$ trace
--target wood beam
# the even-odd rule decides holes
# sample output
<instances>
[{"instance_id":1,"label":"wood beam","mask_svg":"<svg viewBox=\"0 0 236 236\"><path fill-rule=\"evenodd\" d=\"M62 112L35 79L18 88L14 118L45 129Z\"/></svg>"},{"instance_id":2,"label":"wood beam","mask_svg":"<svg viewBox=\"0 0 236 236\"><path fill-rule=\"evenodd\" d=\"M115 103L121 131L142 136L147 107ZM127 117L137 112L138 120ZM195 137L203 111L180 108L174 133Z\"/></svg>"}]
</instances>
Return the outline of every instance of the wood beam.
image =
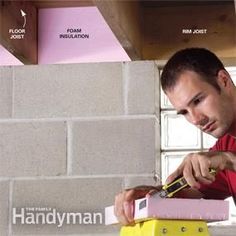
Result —
<instances>
[{"instance_id":1,"label":"wood beam","mask_svg":"<svg viewBox=\"0 0 236 236\"><path fill-rule=\"evenodd\" d=\"M42 0L44 1L38 0L32 0L33 4L38 8L53 8L70 7L81 7L94 6L93 1L91 0L77 0L72 1L58 0Z\"/></svg>"},{"instance_id":2,"label":"wood beam","mask_svg":"<svg viewBox=\"0 0 236 236\"><path fill-rule=\"evenodd\" d=\"M37 64L37 10L31 1L20 1L4 0L0 0L0 43L10 52L21 61L25 64ZM20 15L22 14L21 9L26 15L24 16Z\"/></svg>"},{"instance_id":3,"label":"wood beam","mask_svg":"<svg viewBox=\"0 0 236 236\"><path fill-rule=\"evenodd\" d=\"M236 64L236 16L233 2L220 3L222 4L211 5L203 5L174 7L144 8L145 28L143 46L143 59L167 59L175 52L180 49L188 47L204 47L209 49L215 53L220 57L225 59L229 58L234 59ZM200 31L196 34L193 33L194 29L207 29L201 33ZM192 31L192 32L183 32L184 28Z\"/></svg>"},{"instance_id":4,"label":"wood beam","mask_svg":"<svg viewBox=\"0 0 236 236\"><path fill-rule=\"evenodd\" d=\"M136 60L141 59L142 55L141 54L142 41L141 34L142 23L140 3L134 0L130 1L121 1L117 0L113 1L109 0L93 0L94 4L99 10L103 16L105 20L123 47L131 59L132 60Z\"/></svg>"},{"instance_id":5,"label":"wood beam","mask_svg":"<svg viewBox=\"0 0 236 236\"><path fill-rule=\"evenodd\" d=\"M234 0L235 13L236 15L236 0Z\"/></svg>"},{"instance_id":6,"label":"wood beam","mask_svg":"<svg viewBox=\"0 0 236 236\"><path fill-rule=\"evenodd\" d=\"M216 6L217 5L227 4L231 4L235 1L233 0L167 0L169 1L158 0L152 1L154 0L140 0L141 6L150 8L151 6L152 8L159 7L178 7L183 6L181 7L188 6L208 6L212 5Z\"/></svg>"}]
</instances>

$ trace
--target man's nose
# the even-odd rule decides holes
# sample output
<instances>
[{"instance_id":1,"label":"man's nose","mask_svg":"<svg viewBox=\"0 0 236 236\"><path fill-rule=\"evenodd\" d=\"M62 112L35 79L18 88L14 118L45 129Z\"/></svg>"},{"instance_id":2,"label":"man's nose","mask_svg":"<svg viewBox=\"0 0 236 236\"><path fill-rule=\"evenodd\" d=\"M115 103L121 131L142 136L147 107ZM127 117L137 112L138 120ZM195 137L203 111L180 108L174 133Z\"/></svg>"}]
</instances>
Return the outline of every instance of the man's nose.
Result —
<instances>
[{"instance_id":1,"label":"man's nose","mask_svg":"<svg viewBox=\"0 0 236 236\"><path fill-rule=\"evenodd\" d=\"M191 114L191 119L190 117L191 121L190 122L196 126L204 126L207 122L207 118L202 114L198 112L194 111L192 111Z\"/></svg>"}]
</instances>

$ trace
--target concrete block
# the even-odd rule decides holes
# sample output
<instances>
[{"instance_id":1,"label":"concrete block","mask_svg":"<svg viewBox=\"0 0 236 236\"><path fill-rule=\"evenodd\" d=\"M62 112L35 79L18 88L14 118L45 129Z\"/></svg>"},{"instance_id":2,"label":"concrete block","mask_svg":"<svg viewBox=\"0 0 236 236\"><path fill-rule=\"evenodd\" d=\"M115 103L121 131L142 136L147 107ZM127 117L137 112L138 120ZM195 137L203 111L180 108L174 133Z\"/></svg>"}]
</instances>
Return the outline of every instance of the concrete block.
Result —
<instances>
[{"instance_id":1,"label":"concrete block","mask_svg":"<svg viewBox=\"0 0 236 236\"><path fill-rule=\"evenodd\" d=\"M72 144L71 150L72 167L71 165L72 174L77 175L111 174L130 174L151 173L155 168L155 118L139 118L137 119L109 120L97 120L73 122L71 126L72 132Z\"/></svg>"},{"instance_id":2,"label":"concrete block","mask_svg":"<svg viewBox=\"0 0 236 236\"><path fill-rule=\"evenodd\" d=\"M144 185L149 185L153 186L154 185L158 185L160 184L160 180L154 181L154 175L152 176L126 176L124 179L123 188L126 189L133 188L137 186Z\"/></svg>"},{"instance_id":3,"label":"concrete block","mask_svg":"<svg viewBox=\"0 0 236 236\"><path fill-rule=\"evenodd\" d=\"M118 232L114 232L116 233L101 233L103 234L96 233L86 234L88 233L82 234L62 234L65 236L118 236L121 234ZM59 234L50 234L52 233L46 234L39 234L35 233L37 234L27 234L27 236L56 236ZM16 233L12 234L12 236L25 236L25 234L21 234ZM233 234L232 236L234 236Z\"/></svg>"},{"instance_id":4,"label":"concrete block","mask_svg":"<svg viewBox=\"0 0 236 236\"><path fill-rule=\"evenodd\" d=\"M155 81L157 70L153 61L138 61L134 62L128 62L123 64L124 75L127 85L127 93L128 114L154 114L155 108L155 85L156 87Z\"/></svg>"},{"instance_id":5,"label":"concrete block","mask_svg":"<svg viewBox=\"0 0 236 236\"><path fill-rule=\"evenodd\" d=\"M24 118L35 117L66 117L106 115L116 115L123 114L122 73L122 68L120 63L91 63L87 64L55 65L28 66L22 67L15 67L15 76L14 117Z\"/></svg>"},{"instance_id":6,"label":"concrete block","mask_svg":"<svg viewBox=\"0 0 236 236\"><path fill-rule=\"evenodd\" d=\"M0 144L0 176L48 176L61 175L66 173L66 126L64 122L21 122L15 123L0 123L0 137L1 135Z\"/></svg>"},{"instance_id":7,"label":"concrete block","mask_svg":"<svg viewBox=\"0 0 236 236\"><path fill-rule=\"evenodd\" d=\"M120 227L105 227L104 222L104 212L105 206L113 203L115 195L120 191L122 182L121 178L95 178L86 178L39 180L19 180L14 182L13 189L13 208L16 208L16 213L22 213L21 209L31 209L34 215L35 220L38 212L45 214L49 212L53 212L53 208L61 216L65 215L65 220L61 220L61 224L57 219L54 224L52 217L50 223L46 219L45 224L42 224L42 217L37 223L28 224L30 220L27 220L26 210L24 212L24 222L21 217L16 218L16 224L13 224L13 219L14 215L12 213L12 229L13 235L24 235L33 234L52 235L50 234L59 235L72 234L78 235L89 234L94 235L99 234L103 235L117 233ZM68 213L81 213L82 217L77 216L73 222L73 216ZM46 208L50 211L43 210L43 208Z\"/></svg>"},{"instance_id":8,"label":"concrete block","mask_svg":"<svg viewBox=\"0 0 236 236\"><path fill-rule=\"evenodd\" d=\"M0 235L3 236L8 236L8 229L9 211L9 181L0 181Z\"/></svg>"},{"instance_id":9,"label":"concrete block","mask_svg":"<svg viewBox=\"0 0 236 236\"><path fill-rule=\"evenodd\" d=\"M161 135L160 129L161 129L160 125L160 121L156 116L155 125L155 150L156 164L156 168L153 174L154 176L154 173L156 177L159 182L161 180L159 179L161 175L162 170L161 167L161 147L160 142L161 144L161 140L160 133Z\"/></svg>"},{"instance_id":10,"label":"concrete block","mask_svg":"<svg viewBox=\"0 0 236 236\"><path fill-rule=\"evenodd\" d=\"M1 67L0 68L0 118L10 118L12 114L12 73L12 69L11 67L7 67L3 66Z\"/></svg>"},{"instance_id":11,"label":"concrete block","mask_svg":"<svg viewBox=\"0 0 236 236\"><path fill-rule=\"evenodd\" d=\"M161 90L160 79L160 75L161 71L156 62L155 60L154 65L155 63L154 68L155 83L154 87L155 85L155 113L158 119L160 119L160 114L161 106L160 108L161 100Z\"/></svg>"},{"instance_id":12,"label":"concrete block","mask_svg":"<svg viewBox=\"0 0 236 236\"><path fill-rule=\"evenodd\" d=\"M235 224L231 224L233 225L221 225L223 226L218 225L212 226L212 225L208 227L209 229L210 235L215 236L235 236Z\"/></svg>"},{"instance_id":13,"label":"concrete block","mask_svg":"<svg viewBox=\"0 0 236 236\"><path fill-rule=\"evenodd\" d=\"M120 234L119 232L116 232L112 233L94 233L76 234L77 233L73 234L62 234L65 236L119 236ZM27 236L56 236L59 234L53 234L49 233L47 234L41 234L35 233L37 234L27 234ZM21 234L16 233L12 234L12 236L25 236L25 234ZM233 234L232 236L234 236Z\"/></svg>"}]
</instances>

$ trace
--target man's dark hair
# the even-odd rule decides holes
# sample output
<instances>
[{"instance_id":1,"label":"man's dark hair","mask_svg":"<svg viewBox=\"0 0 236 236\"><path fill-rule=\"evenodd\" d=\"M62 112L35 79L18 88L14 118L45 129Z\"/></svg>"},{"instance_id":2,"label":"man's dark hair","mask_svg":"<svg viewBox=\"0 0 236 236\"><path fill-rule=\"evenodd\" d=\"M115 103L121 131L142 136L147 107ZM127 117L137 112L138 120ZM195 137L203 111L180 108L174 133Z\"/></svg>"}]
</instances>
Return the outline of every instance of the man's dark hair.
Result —
<instances>
[{"instance_id":1,"label":"man's dark hair","mask_svg":"<svg viewBox=\"0 0 236 236\"><path fill-rule=\"evenodd\" d=\"M161 86L164 91L174 88L181 74L186 71L193 71L200 75L202 80L207 82L213 86L220 92L220 88L216 80L219 70L225 70L224 66L217 56L213 53L206 49L202 48L187 48L177 52L169 59L167 63L164 67L161 77Z\"/></svg>"}]
</instances>

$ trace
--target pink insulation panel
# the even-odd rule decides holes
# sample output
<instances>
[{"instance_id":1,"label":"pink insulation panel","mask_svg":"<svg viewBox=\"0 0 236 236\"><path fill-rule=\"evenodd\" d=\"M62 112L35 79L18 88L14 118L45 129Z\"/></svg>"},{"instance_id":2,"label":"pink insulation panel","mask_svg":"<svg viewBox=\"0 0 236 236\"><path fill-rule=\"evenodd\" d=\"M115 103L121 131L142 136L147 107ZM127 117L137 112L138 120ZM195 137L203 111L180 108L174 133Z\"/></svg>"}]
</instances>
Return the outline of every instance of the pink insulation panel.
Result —
<instances>
[{"instance_id":1,"label":"pink insulation panel","mask_svg":"<svg viewBox=\"0 0 236 236\"><path fill-rule=\"evenodd\" d=\"M73 63L88 62L100 62L123 61L130 61L129 57L107 24L100 12L96 7L79 7L71 8L59 8L39 9L38 46L38 60L39 64Z\"/></svg>"},{"instance_id":2,"label":"pink insulation panel","mask_svg":"<svg viewBox=\"0 0 236 236\"><path fill-rule=\"evenodd\" d=\"M0 46L0 66L9 65L23 65L23 63L19 60L6 49L1 45Z\"/></svg>"},{"instance_id":3,"label":"pink insulation panel","mask_svg":"<svg viewBox=\"0 0 236 236\"><path fill-rule=\"evenodd\" d=\"M166 199L152 197L135 200L135 204L134 217L135 221L143 221L150 218L161 219L196 220L204 220L208 222L219 221L227 220L229 216L229 204L227 201L217 200L193 199L178 199L174 198ZM118 222L114 214L114 206L110 206L105 209L105 224L109 225L118 223Z\"/></svg>"}]
</instances>

